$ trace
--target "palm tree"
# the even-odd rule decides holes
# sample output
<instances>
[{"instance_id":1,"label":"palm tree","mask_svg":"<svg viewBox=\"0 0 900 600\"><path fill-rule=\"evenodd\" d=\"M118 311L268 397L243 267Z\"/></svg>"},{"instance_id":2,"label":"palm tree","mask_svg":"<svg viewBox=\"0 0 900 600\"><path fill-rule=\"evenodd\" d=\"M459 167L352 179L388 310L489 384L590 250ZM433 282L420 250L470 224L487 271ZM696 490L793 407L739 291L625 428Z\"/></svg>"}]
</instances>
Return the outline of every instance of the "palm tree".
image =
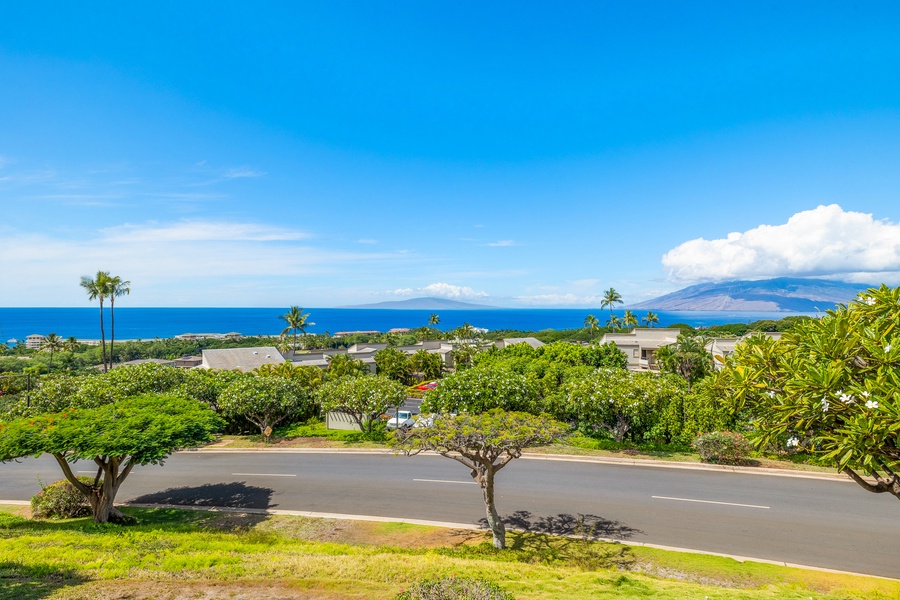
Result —
<instances>
[{"instance_id":1,"label":"palm tree","mask_svg":"<svg viewBox=\"0 0 900 600\"><path fill-rule=\"evenodd\" d=\"M440 323L440 319L439 315L435 313L431 313L428 322L428 326L431 328L435 328ZM430 333L429 328L425 328L426 332L426 339L430 338Z\"/></svg>"},{"instance_id":2,"label":"palm tree","mask_svg":"<svg viewBox=\"0 0 900 600\"><path fill-rule=\"evenodd\" d=\"M52 371L53 352L65 350L65 343L63 339L55 333L51 333L41 341L39 350L49 352L50 356L48 368L48 371Z\"/></svg>"},{"instance_id":3,"label":"palm tree","mask_svg":"<svg viewBox=\"0 0 900 600\"><path fill-rule=\"evenodd\" d=\"M609 320L608 318L606 325L614 331L622 325L622 320L618 316L612 315Z\"/></svg>"},{"instance_id":4,"label":"palm tree","mask_svg":"<svg viewBox=\"0 0 900 600\"><path fill-rule=\"evenodd\" d=\"M626 310L623 316L622 321L626 327L631 326L636 326L638 323L638 319L631 310Z\"/></svg>"},{"instance_id":5,"label":"palm tree","mask_svg":"<svg viewBox=\"0 0 900 600\"><path fill-rule=\"evenodd\" d=\"M93 279L88 276L82 276L80 284L85 290L91 300L99 299L100 313L101 349L103 365L103 370L107 371L107 364L105 338L105 330L103 320L103 304L108 292L108 288L109 272L98 271L96 275Z\"/></svg>"},{"instance_id":6,"label":"palm tree","mask_svg":"<svg viewBox=\"0 0 900 600\"><path fill-rule=\"evenodd\" d=\"M65 350L69 352L73 353L79 349L80 345L79 341L73 336L71 336L65 340Z\"/></svg>"},{"instance_id":7,"label":"palm tree","mask_svg":"<svg viewBox=\"0 0 900 600\"><path fill-rule=\"evenodd\" d=\"M309 313L303 313L303 309L297 306L291 306L286 314L280 316L279 318L285 322L288 326L281 332L281 336L285 336L289 332L293 332L292 350L296 353L297 345L297 332L299 331L305 334L305 328L308 323Z\"/></svg>"},{"instance_id":8,"label":"palm tree","mask_svg":"<svg viewBox=\"0 0 900 600\"><path fill-rule=\"evenodd\" d=\"M590 329L591 339L593 341L594 331L598 328L599 320L594 316L589 314L584 321L584 327Z\"/></svg>"},{"instance_id":9,"label":"palm tree","mask_svg":"<svg viewBox=\"0 0 900 600\"><path fill-rule=\"evenodd\" d=\"M622 304L623 302L620 294L612 287L604 293L601 303L601 309L608 306L610 310L610 319L608 322L613 324L613 328L615 329L615 325L618 323L618 319L614 319L612 311L615 304Z\"/></svg>"},{"instance_id":10,"label":"palm tree","mask_svg":"<svg viewBox=\"0 0 900 600\"><path fill-rule=\"evenodd\" d=\"M109 368L111 368L114 358L113 350L114 350L115 329L114 314L114 304L116 298L125 295L130 294L130 281L122 281L121 277L117 276L110 276L107 282L107 295L110 301L111 329L111 336L109 356Z\"/></svg>"},{"instance_id":11,"label":"palm tree","mask_svg":"<svg viewBox=\"0 0 900 600\"><path fill-rule=\"evenodd\" d=\"M657 315L649 310L645 317L640 320L648 326L652 328L654 325L659 323L659 319Z\"/></svg>"}]
</instances>

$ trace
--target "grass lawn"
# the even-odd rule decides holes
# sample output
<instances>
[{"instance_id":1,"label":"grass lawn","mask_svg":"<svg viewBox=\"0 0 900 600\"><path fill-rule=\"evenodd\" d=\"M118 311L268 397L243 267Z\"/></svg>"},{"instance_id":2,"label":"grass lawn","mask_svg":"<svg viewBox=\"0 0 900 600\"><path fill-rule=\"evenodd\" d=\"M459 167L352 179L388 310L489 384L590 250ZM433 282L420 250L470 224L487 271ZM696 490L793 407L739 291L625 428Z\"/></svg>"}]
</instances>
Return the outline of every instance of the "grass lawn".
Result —
<instances>
[{"instance_id":1,"label":"grass lawn","mask_svg":"<svg viewBox=\"0 0 900 600\"><path fill-rule=\"evenodd\" d=\"M882 599L900 597L900 582L787 568L715 557L532 534L509 533L510 550L494 551L486 533L400 524L161 509L124 509L140 521L132 526L94 525L90 520L32 521L23 507L0 507L0 600L65 599L109 599L244 598L252 600L287 598L322 599L390 599L413 582L433 576L481 577L493 581L520 599L652 598L662 600L770 599L806 600L810 598Z\"/></svg>"}]
</instances>

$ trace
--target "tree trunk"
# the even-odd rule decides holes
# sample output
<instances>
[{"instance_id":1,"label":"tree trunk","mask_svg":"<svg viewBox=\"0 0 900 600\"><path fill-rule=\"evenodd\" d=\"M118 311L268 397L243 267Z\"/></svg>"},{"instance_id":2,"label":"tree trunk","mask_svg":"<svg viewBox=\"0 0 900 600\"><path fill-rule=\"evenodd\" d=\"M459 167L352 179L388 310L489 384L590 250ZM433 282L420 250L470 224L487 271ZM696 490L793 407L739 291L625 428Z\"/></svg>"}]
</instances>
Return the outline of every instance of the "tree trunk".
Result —
<instances>
[{"instance_id":1,"label":"tree trunk","mask_svg":"<svg viewBox=\"0 0 900 600\"><path fill-rule=\"evenodd\" d=\"M113 362L114 344L115 333L114 314L114 294L110 296L110 306L111 334L109 356L109 369L113 368L112 367Z\"/></svg>"},{"instance_id":2,"label":"tree trunk","mask_svg":"<svg viewBox=\"0 0 900 600\"><path fill-rule=\"evenodd\" d=\"M505 540L505 527L496 509L494 498L494 478L495 470L492 465L487 465L477 470L472 470L473 477L479 484L482 489L485 504L487 524L493 535L493 544L496 549L503 549L506 547Z\"/></svg>"},{"instance_id":3,"label":"tree trunk","mask_svg":"<svg viewBox=\"0 0 900 600\"><path fill-rule=\"evenodd\" d=\"M103 365L103 371L106 372L107 370L107 360L105 340L105 331L103 319L103 302L101 298L100 303L100 319L101 341L101 349Z\"/></svg>"}]
</instances>

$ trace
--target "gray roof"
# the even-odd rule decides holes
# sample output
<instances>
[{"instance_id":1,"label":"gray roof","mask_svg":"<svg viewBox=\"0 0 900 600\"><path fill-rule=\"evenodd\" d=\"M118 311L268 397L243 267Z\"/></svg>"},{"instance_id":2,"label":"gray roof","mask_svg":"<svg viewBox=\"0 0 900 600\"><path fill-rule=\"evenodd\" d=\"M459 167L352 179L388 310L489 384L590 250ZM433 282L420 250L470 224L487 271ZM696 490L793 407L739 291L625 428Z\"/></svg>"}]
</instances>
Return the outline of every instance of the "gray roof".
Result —
<instances>
[{"instance_id":1,"label":"gray roof","mask_svg":"<svg viewBox=\"0 0 900 600\"><path fill-rule=\"evenodd\" d=\"M220 349L202 350L203 360L202 366L209 369L230 370L238 370L244 372L248 372L265 364L279 364L286 361L275 347L269 346L265 347Z\"/></svg>"}]
</instances>

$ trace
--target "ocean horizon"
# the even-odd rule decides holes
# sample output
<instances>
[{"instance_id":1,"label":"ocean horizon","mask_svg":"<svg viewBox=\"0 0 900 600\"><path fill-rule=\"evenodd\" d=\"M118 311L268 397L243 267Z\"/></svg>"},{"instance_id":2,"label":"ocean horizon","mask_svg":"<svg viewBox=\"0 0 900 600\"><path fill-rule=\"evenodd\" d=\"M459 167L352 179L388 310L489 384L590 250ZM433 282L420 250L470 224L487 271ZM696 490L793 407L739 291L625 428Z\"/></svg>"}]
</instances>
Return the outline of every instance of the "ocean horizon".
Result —
<instances>
[{"instance_id":1,"label":"ocean horizon","mask_svg":"<svg viewBox=\"0 0 900 600\"><path fill-rule=\"evenodd\" d=\"M446 330L468 323L473 326L493 330L510 329L528 331L571 329L582 328L586 315L593 314L603 326L610 315L607 309L502 308L449 310L329 308L304 308L310 315L309 333L371 330L384 332L396 328L414 328L426 325L432 313L437 313L441 319L437 329ZM120 307L115 310L117 340L151 340L157 338L170 338L187 333L223 333L236 332L246 336L278 336L286 325L278 317L287 312L286 308L151 308ZM29 335L55 333L60 336L88 340L99 339L99 311L97 307L50 308L0 307L0 343L12 339L23 340ZM681 322L696 327L749 322L766 319L774 320L809 313L721 311L654 311L659 318L659 328ZM110 334L109 310L107 306L104 310L104 322L108 338ZM624 310L613 310L613 314L622 317ZM635 311L640 320L647 311Z\"/></svg>"}]
</instances>

